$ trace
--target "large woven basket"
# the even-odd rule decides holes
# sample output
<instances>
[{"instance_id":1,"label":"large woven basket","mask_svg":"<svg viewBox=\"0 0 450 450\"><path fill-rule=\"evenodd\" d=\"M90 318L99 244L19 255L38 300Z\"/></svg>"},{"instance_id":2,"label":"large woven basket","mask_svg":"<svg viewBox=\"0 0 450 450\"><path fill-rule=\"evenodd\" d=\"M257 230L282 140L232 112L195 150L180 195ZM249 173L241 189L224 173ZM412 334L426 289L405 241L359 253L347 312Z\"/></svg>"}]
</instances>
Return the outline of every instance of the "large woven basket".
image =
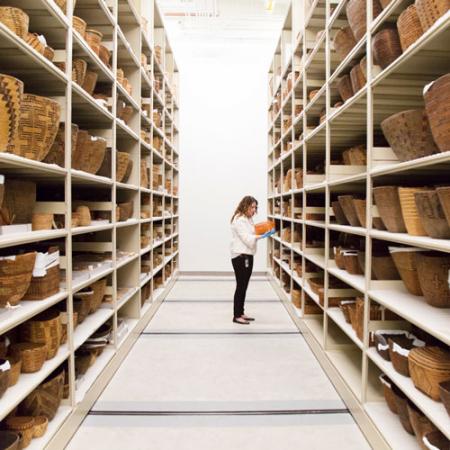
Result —
<instances>
[{"instance_id":1,"label":"large woven basket","mask_svg":"<svg viewBox=\"0 0 450 450\"><path fill-rule=\"evenodd\" d=\"M23 92L24 86L23 82L9 75L0 74L0 152L12 151L17 138L19 124L20 110L20 103Z\"/></svg>"},{"instance_id":2,"label":"large woven basket","mask_svg":"<svg viewBox=\"0 0 450 450\"><path fill-rule=\"evenodd\" d=\"M83 82L82 86L85 91L90 95L92 96L94 93L97 82L98 77L98 73L95 72L90 70L87 70Z\"/></svg>"},{"instance_id":3,"label":"large woven basket","mask_svg":"<svg viewBox=\"0 0 450 450\"><path fill-rule=\"evenodd\" d=\"M417 40L423 35L423 30L417 11L415 4L411 5L402 12L398 18L397 22L397 26L399 34L401 46L403 52Z\"/></svg>"},{"instance_id":4,"label":"large woven basket","mask_svg":"<svg viewBox=\"0 0 450 450\"><path fill-rule=\"evenodd\" d=\"M372 270L374 279L381 280L399 280L400 276L392 258L389 253L383 254L385 253L376 254L378 253L374 251L372 255Z\"/></svg>"},{"instance_id":5,"label":"large woven basket","mask_svg":"<svg viewBox=\"0 0 450 450\"><path fill-rule=\"evenodd\" d=\"M23 94L21 100L19 124L17 139L13 149L13 153L33 160L42 161L46 156L50 150L54 142L59 126L61 112L59 103L51 99L30 94Z\"/></svg>"},{"instance_id":6,"label":"large woven basket","mask_svg":"<svg viewBox=\"0 0 450 450\"><path fill-rule=\"evenodd\" d=\"M4 199L0 217L2 224L28 224L32 223L32 216L36 201L36 183L32 181L17 179L6 178L4 192Z\"/></svg>"},{"instance_id":7,"label":"large woven basket","mask_svg":"<svg viewBox=\"0 0 450 450\"><path fill-rule=\"evenodd\" d=\"M16 385L20 377L21 370L22 364L22 360L20 356L20 355L15 354L17 355L9 355L7 358L10 364L11 368L9 372L8 385L10 387Z\"/></svg>"},{"instance_id":8,"label":"large woven basket","mask_svg":"<svg viewBox=\"0 0 450 450\"><path fill-rule=\"evenodd\" d=\"M357 41L358 41L365 35L366 31L366 24L367 4L366 0L350 0L347 4L346 9L346 13L349 24ZM372 14L374 19L382 12L382 8L378 0L372 0Z\"/></svg>"},{"instance_id":9,"label":"large woven basket","mask_svg":"<svg viewBox=\"0 0 450 450\"><path fill-rule=\"evenodd\" d=\"M424 31L426 31L441 17L450 9L450 0L416 0L415 3L420 22Z\"/></svg>"},{"instance_id":10,"label":"large woven basket","mask_svg":"<svg viewBox=\"0 0 450 450\"><path fill-rule=\"evenodd\" d=\"M426 110L430 124L432 134L438 148L442 152L450 150L450 73L447 73L432 83L432 84L426 91L424 95Z\"/></svg>"},{"instance_id":11,"label":"large woven basket","mask_svg":"<svg viewBox=\"0 0 450 450\"><path fill-rule=\"evenodd\" d=\"M22 363L21 368L21 373L33 373L39 371L42 367L46 359L47 353L47 346L44 344L31 343L27 342L12 344L10 348L10 353L15 356L21 359Z\"/></svg>"},{"instance_id":12,"label":"large woven basket","mask_svg":"<svg viewBox=\"0 0 450 450\"><path fill-rule=\"evenodd\" d=\"M127 170L128 162L130 159L130 155L126 152L122 152L118 151L116 154L116 181L121 183L125 176L125 174Z\"/></svg>"},{"instance_id":13,"label":"large woven basket","mask_svg":"<svg viewBox=\"0 0 450 450\"><path fill-rule=\"evenodd\" d=\"M450 227L450 187L438 187L436 190L444 213L446 218L449 225Z\"/></svg>"},{"instance_id":14,"label":"large woven basket","mask_svg":"<svg viewBox=\"0 0 450 450\"><path fill-rule=\"evenodd\" d=\"M353 195L342 195L338 196L338 200L345 216L350 225L358 227L361 226L356 211L353 200L354 200Z\"/></svg>"},{"instance_id":15,"label":"large woven basket","mask_svg":"<svg viewBox=\"0 0 450 450\"><path fill-rule=\"evenodd\" d=\"M44 162L50 164L55 164L63 168L65 164L65 123L61 123L57 132L55 140L49 152L43 161ZM72 130L72 134L71 145L72 149L76 147L78 131L78 127L76 124L72 124L71 128Z\"/></svg>"},{"instance_id":16,"label":"large woven basket","mask_svg":"<svg viewBox=\"0 0 450 450\"><path fill-rule=\"evenodd\" d=\"M344 76L340 77L337 83L337 87L339 94L344 102L351 98L354 94L352 85L350 75L342 75Z\"/></svg>"},{"instance_id":17,"label":"large woven basket","mask_svg":"<svg viewBox=\"0 0 450 450\"><path fill-rule=\"evenodd\" d=\"M422 225L418 212L415 200L415 194L424 190L424 188L412 188L400 187L398 190L403 219L407 230L408 234L415 236L425 236L426 234L425 230Z\"/></svg>"},{"instance_id":18,"label":"large woven basket","mask_svg":"<svg viewBox=\"0 0 450 450\"><path fill-rule=\"evenodd\" d=\"M416 259L419 283L427 303L433 306L441 308L446 308L450 307L450 292L448 279L450 267L450 257L447 253L433 252L417 252Z\"/></svg>"},{"instance_id":19,"label":"large woven basket","mask_svg":"<svg viewBox=\"0 0 450 450\"><path fill-rule=\"evenodd\" d=\"M429 122L425 110L421 109L416 110L408 110L397 113L387 118L381 122L381 126L383 133L392 149L400 161L406 161L430 155L439 152L434 142Z\"/></svg>"},{"instance_id":20,"label":"large woven basket","mask_svg":"<svg viewBox=\"0 0 450 450\"><path fill-rule=\"evenodd\" d=\"M81 86L83 85L86 76L87 68L87 63L85 60L81 59L74 59L72 65L72 80Z\"/></svg>"},{"instance_id":21,"label":"large woven basket","mask_svg":"<svg viewBox=\"0 0 450 450\"><path fill-rule=\"evenodd\" d=\"M59 264L48 269L46 274L41 277L32 277L29 287L23 299L26 300L42 300L51 296L59 292L60 284L60 268Z\"/></svg>"},{"instance_id":22,"label":"large woven basket","mask_svg":"<svg viewBox=\"0 0 450 450\"><path fill-rule=\"evenodd\" d=\"M389 247L390 252L395 265L408 292L414 295L422 296L423 294L418 278L416 258L416 253L423 250L417 248Z\"/></svg>"},{"instance_id":23,"label":"large woven basket","mask_svg":"<svg viewBox=\"0 0 450 450\"><path fill-rule=\"evenodd\" d=\"M417 348L411 350L408 357L409 368L412 380L416 388L423 392L434 400L440 401L439 383L450 379L450 351L437 347L423 347Z\"/></svg>"},{"instance_id":24,"label":"large woven basket","mask_svg":"<svg viewBox=\"0 0 450 450\"><path fill-rule=\"evenodd\" d=\"M4 7L0 7L0 21L13 32L18 36L24 40L26 40L28 33L29 21L29 17L22 9L6 6L2 6Z\"/></svg>"},{"instance_id":25,"label":"large woven basket","mask_svg":"<svg viewBox=\"0 0 450 450\"><path fill-rule=\"evenodd\" d=\"M423 227L428 235L433 238L442 239L450 239L450 228L448 224L437 193L435 190L428 190L428 191L415 192L415 200L418 213Z\"/></svg>"},{"instance_id":26,"label":"large woven basket","mask_svg":"<svg viewBox=\"0 0 450 450\"><path fill-rule=\"evenodd\" d=\"M397 186L380 186L373 189L374 200L379 212L381 218L385 226L389 232L398 233L406 232L406 229L402 214Z\"/></svg>"},{"instance_id":27,"label":"large woven basket","mask_svg":"<svg viewBox=\"0 0 450 450\"><path fill-rule=\"evenodd\" d=\"M72 167L89 173L96 174L99 170L102 164L106 150L107 142L104 138L90 136L88 132L84 130L79 130L77 140L77 144L75 149L72 153Z\"/></svg>"},{"instance_id":28,"label":"large woven basket","mask_svg":"<svg viewBox=\"0 0 450 450\"><path fill-rule=\"evenodd\" d=\"M355 94L359 91L364 87L366 83L366 79L364 73L362 69L361 64L358 63L351 69L350 74L352 89Z\"/></svg>"},{"instance_id":29,"label":"large woven basket","mask_svg":"<svg viewBox=\"0 0 450 450\"><path fill-rule=\"evenodd\" d=\"M393 28L385 28L374 35L372 42L372 48L375 60L383 69L387 67L402 54L402 50L400 42L400 38L397 29Z\"/></svg>"},{"instance_id":30,"label":"large woven basket","mask_svg":"<svg viewBox=\"0 0 450 450\"><path fill-rule=\"evenodd\" d=\"M11 305L17 305L26 293L30 285L36 256L36 252L32 252L21 255L17 255L12 259L0 259L0 306L4 306L9 303Z\"/></svg>"},{"instance_id":31,"label":"large woven basket","mask_svg":"<svg viewBox=\"0 0 450 450\"><path fill-rule=\"evenodd\" d=\"M65 370L58 369L52 374L26 398L19 406L19 410L24 414L34 416L44 416L51 420L54 418L63 397L63 393Z\"/></svg>"},{"instance_id":32,"label":"large woven basket","mask_svg":"<svg viewBox=\"0 0 450 450\"><path fill-rule=\"evenodd\" d=\"M349 54L356 44L356 40L350 27L348 26L338 30L334 38L334 48L338 55L342 60Z\"/></svg>"}]
</instances>

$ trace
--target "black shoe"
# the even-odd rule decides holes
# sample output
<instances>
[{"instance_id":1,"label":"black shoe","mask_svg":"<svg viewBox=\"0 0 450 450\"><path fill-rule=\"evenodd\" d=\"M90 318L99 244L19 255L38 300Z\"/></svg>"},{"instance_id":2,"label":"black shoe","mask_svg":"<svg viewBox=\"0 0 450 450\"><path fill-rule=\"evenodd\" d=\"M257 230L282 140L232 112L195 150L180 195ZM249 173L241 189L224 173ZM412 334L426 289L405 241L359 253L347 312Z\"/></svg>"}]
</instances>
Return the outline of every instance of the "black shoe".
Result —
<instances>
[{"instance_id":1,"label":"black shoe","mask_svg":"<svg viewBox=\"0 0 450 450\"><path fill-rule=\"evenodd\" d=\"M255 321L255 318L244 316L246 317L242 317L244 320L249 321Z\"/></svg>"},{"instance_id":2,"label":"black shoe","mask_svg":"<svg viewBox=\"0 0 450 450\"><path fill-rule=\"evenodd\" d=\"M250 322L249 322L244 319L240 317L236 318L233 318L233 322L236 323L245 325L243 324L250 324Z\"/></svg>"}]
</instances>

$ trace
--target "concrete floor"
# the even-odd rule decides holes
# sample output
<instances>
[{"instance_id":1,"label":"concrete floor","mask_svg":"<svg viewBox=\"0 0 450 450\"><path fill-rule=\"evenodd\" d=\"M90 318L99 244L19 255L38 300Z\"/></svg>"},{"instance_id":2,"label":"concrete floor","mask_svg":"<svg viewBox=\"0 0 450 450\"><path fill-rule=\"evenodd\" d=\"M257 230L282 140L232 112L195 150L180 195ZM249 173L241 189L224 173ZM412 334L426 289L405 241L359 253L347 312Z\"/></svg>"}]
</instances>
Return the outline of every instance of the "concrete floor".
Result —
<instances>
[{"instance_id":1,"label":"concrete floor","mask_svg":"<svg viewBox=\"0 0 450 450\"><path fill-rule=\"evenodd\" d=\"M248 327L231 323L234 283L230 281L196 281L182 280L176 284L117 372L68 446L70 450L93 448L97 450L149 449L164 450L222 450L234 448L241 450L327 449L336 447L359 450L370 448L338 395L268 282L255 280L250 283L246 313L258 319Z\"/></svg>"}]
</instances>

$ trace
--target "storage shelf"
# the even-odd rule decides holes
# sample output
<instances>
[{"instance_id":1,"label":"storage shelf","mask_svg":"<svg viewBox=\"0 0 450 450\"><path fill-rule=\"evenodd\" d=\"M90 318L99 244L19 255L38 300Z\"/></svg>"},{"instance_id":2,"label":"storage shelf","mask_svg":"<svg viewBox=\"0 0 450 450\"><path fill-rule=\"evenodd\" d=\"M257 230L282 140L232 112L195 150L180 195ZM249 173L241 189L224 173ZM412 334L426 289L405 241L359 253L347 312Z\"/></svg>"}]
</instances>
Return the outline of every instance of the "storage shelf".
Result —
<instances>
[{"instance_id":1,"label":"storage shelf","mask_svg":"<svg viewBox=\"0 0 450 450\"><path fill-rule=\"evenodd\" d=\"M31 231L29 232L21 233L4 235L0 236L0 248L9 247L15 245L20 245L35 242L37 242L65 237L67 235L67 231L64 228L60 230Z\"/></svg>"},{"instance_id":2,"label":"storage shelf","mask_svg":"<svg viewBox=\"0 0 450 450\"><path fill-rule=\"evenodd\" d=\"M82 323L77 326L74 331L74 348L77 349L104 323L114 314L114 310L109 308L99 308L96 312L87 316Z\"/></svg>"},{"instance_id":3,"label":"storage shelf","mask_svg":"<svg viewBox=\"0 0 450 450\"><path fill-rule=\"evenodd\" d=\"M357 398L361 398L362 390L361 359L363 355L358 348L357 350L332 350L326 352L327 356L338 371L347 385Z\"/></svg>"},{"instance_id":4,"label":"storage shelf","mask_svg":"<svg viewBox=\"0 0 450 450\"><path fill-rule=\"evenodd\" d=\"M333 320L362 351L363 347L363 344L356 334L354 330L350 324L346 322L345 318L341 310L335 307L327 308L327 313Z\"/></svg>"}]
</instances>

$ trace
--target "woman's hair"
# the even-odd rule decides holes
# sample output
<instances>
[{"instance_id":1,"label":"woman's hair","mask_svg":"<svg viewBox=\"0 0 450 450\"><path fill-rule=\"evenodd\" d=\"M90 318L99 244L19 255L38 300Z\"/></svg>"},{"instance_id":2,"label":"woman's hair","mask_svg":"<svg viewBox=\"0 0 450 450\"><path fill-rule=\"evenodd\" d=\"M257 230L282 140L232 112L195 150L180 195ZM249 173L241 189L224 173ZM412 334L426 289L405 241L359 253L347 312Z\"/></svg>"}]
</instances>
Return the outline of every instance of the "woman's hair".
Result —
<instances>
[{"instance_id":1,"label":"woman's hair","mask_svg":"<svg viewBox=\"0 0 450 450\"><path fill-rule=\"evenodd\" d=\"M232 217L231 222L233 222L234 218L238 215L245 215L247 211L251 206L255 202L257 207L258 206L258 202L254 197L250 196L245 196L240 202L235 211Z\"/></svg>"}]
</instances>

